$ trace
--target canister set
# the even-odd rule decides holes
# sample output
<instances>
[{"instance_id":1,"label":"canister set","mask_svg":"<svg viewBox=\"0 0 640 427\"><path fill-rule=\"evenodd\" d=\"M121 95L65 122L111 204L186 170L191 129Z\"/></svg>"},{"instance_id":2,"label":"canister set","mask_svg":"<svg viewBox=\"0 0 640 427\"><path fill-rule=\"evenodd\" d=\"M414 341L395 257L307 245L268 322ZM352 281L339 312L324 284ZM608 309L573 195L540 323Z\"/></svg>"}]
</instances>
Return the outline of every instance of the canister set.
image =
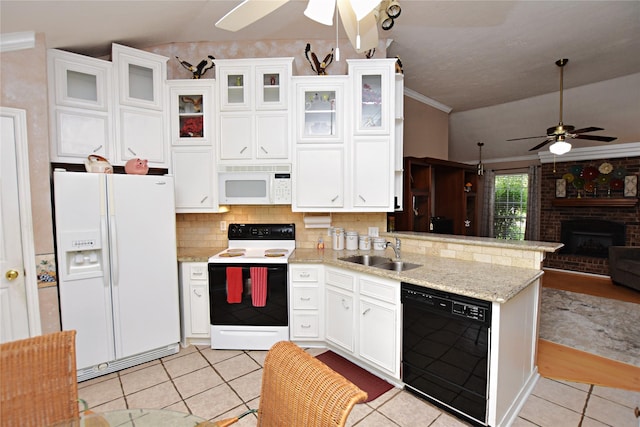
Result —
<instances>
[{"instance_id":1,"label":"canister set","mask_svg":"<svg viewBox=\"0 0 640 427\"><path fill-rule=\"evenodd\" d=\"M332 249L335 250L369 250L373 247L374 250L384 250L386 242L383 237L372 237L368 235L360 235L355 231L347 231L345 232L343 228L333 228L331 233L332 237Z\"/></svg>"}]
</instances>

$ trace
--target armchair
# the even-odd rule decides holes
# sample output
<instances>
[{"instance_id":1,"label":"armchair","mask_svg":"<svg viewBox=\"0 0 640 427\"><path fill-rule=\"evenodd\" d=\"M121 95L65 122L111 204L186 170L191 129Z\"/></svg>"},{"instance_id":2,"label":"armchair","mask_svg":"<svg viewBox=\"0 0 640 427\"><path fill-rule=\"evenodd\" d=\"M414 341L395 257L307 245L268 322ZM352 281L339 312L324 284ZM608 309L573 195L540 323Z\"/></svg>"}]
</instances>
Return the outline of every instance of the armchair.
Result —
<instances>
[{"instance_id":1,"label":"armchair","mask_svg":"<svg viewBox=\"0 0 640 427\"><path fill-rule=\"evenodd\" d=\"M640 246L636 247L626 246L609 246L609 265L610 277L614 283L632 288L640 291Z\"/></svg>"},{"instance_id":2,"label":"armchair","mask_svg":"<svg viewBox=\"0 0 640 427\"><path fill-rule=\"evenodd\" d=\"M79 412L75 349L76 330L53 333L0 344L0 417L3 426L43 426L66 420L78 418Z\"/></svg>"}]
</instances>

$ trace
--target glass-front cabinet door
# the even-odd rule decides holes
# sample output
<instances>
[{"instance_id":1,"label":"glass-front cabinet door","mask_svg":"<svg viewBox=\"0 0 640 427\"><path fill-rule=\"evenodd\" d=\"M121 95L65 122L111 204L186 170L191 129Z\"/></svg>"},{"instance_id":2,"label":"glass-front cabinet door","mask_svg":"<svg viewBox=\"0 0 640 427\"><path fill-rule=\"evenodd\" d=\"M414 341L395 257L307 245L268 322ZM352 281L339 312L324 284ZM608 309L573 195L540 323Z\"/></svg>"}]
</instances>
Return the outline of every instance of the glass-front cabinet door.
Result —
<instances>
[{"instance_id":1,"label":"glass-front cabinet door","mask_svg":"<svg viewBox=\"0 0 640 427\"><path fill-rule=\"evenodd\" d=\"M168 58L148 52L142 51L113 43L112 48L112 54L114 58L114 64L117 64L117 72L119 92L119 101L120 105L149 109L160 110L164 109L164 99L163 94L166 75L166 62Z\"/></svg>"},{"instance_id":2,"label":"glass-front cabinet door","mask_svg":"<svg viewBox=\"0 0 640 427\"><path fill-rule=\"evenodd\" d=\"M255 106L256 110L286 109L288 104L288 92L287 90L289 82L291 64L286 64L276 65L260 65L255 68L256 105Z\"/></svg>"},{"instance_id":3,"label":"glass-front cabinet door","mask_svg":"<svg viewBox=\"0 0 640 427\"><path fill-rule=\"evenodd\" d=\"M251 68L248 66L236 66L230 67L222 66L218 68L217 80L219 81L220 99L220 111L247 110L252 108L251 93Z\"/></svg>"},{"instance_id":4,"label":"glass-front cabinet door","mask_svg":"<svg viewBox=\"0 0 640 427\"><path fill-rule=\"evenodd\" d=\"M169 81L170 86L171 144L176 145L208 145L212 143L213 139L212 119L214 116L212 104L213 100L213 87L214 81L210 79L210 85L205 85L206 80L183 80L179 81Z\"/></svg>"},{"instance_id":5,"label":"glass-front cabinet door","mask_svg":"<svg viewBox=\"0 0 640 427\"><path fill-rule=\"evenodd\" d=\"M61 106L74 107L104 111L109 111L109 99L111 88L111 62L57 50L49 50L49 65L54 77L52 79L55 89L54 105Z\"/></svg>"},{"instance_id":6,"label":"glass-front cabinet door","mask_svg":"<svg viewBox=\"0 0 640 427\"><path fill-rule=\"evenodd\" d=\"M344 133L345 102L344 95L345 81L341 75L332 80L332 76L323 76L319 77L301 78L297 84L296 102L297 142L307 143L326 142L333 143L344 142Z\"/></svg>"},{"instance_id":7,"label":"glass-front cabinet door","mask_svg":"<svg viewBox=\"0 0 640 427\"><path fill-rule=\"evenodd\" d=\"M390 113L394 111L395 97L392 97L391 85L396 83L390 79L394 74L394 64L392 59L384 59L382 60L370 60L358 63L349 62L350 72L353 76L354 98L355 105L354 130L356 134L390 134Z\"/></svg>"}]
</instances>

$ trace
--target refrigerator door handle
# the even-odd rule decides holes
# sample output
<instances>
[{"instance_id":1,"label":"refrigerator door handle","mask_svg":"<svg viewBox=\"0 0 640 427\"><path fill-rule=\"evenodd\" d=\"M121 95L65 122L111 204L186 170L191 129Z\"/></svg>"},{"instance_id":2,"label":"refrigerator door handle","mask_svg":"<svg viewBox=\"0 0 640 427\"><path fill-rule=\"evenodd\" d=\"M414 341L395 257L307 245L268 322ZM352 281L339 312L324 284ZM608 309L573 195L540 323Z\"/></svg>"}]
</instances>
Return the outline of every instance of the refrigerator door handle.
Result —
<instances>
[{"instance_id":1,"label":"refrigerator door handle","mask_svg":"<svg viewBox=\"0 0 640 427\"><path fill-rule=\"evenodd\" d=\"M111 241L110 248L111 252L112 282L114 286L118 286L119 282L119 269L118 252L117 231L115 217L111 215L110 220Z\"/></svg>"}]
</instances>

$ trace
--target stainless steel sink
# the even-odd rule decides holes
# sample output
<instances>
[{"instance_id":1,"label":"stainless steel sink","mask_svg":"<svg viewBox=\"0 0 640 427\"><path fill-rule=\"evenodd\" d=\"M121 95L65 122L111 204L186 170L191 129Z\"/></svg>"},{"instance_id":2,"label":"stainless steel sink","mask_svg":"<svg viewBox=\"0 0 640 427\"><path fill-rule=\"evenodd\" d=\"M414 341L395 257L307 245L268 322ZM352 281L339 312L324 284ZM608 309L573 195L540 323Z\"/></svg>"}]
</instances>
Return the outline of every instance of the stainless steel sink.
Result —
<instances>
[{"instance_id":1,"label":"stainless steel sink","mask_svg":"<svg viewBox=\"0 0 640 427\"><path fill-rule=\"evenodd\" d=\"M339 260L348 262L355 263L367 266L373 266L377 264L387 263L391 262L391 259L386 257L381 256L362 254L364 255L355 255L347 257L339 258Z\"/></svg>"},{"instance_id":2,"label":"stainless steel sink","mask_svg":"<svg viewBox=\"0 0 640 427\"><path fill-rule=\"evenodd\" d=\"M392 261L390 262L373 265L373 267L383 269L395 271L399 272L414 269L422 266L421 265L402 261Z\"/></svg>"},{"instance_id":3,"label":"stainless steel sink","mask_svg":"<svg viewBox=\"0 0 640 427\"><path fill-rule=\"evenodd\" d=\"M365 255L355 255L347 257L339 258L339 260L382 269L400 272L413 269L422 266L414 263L405 262L401 260L393 260L387 257L363 254Z\"/></svg>"}]
</instances>

